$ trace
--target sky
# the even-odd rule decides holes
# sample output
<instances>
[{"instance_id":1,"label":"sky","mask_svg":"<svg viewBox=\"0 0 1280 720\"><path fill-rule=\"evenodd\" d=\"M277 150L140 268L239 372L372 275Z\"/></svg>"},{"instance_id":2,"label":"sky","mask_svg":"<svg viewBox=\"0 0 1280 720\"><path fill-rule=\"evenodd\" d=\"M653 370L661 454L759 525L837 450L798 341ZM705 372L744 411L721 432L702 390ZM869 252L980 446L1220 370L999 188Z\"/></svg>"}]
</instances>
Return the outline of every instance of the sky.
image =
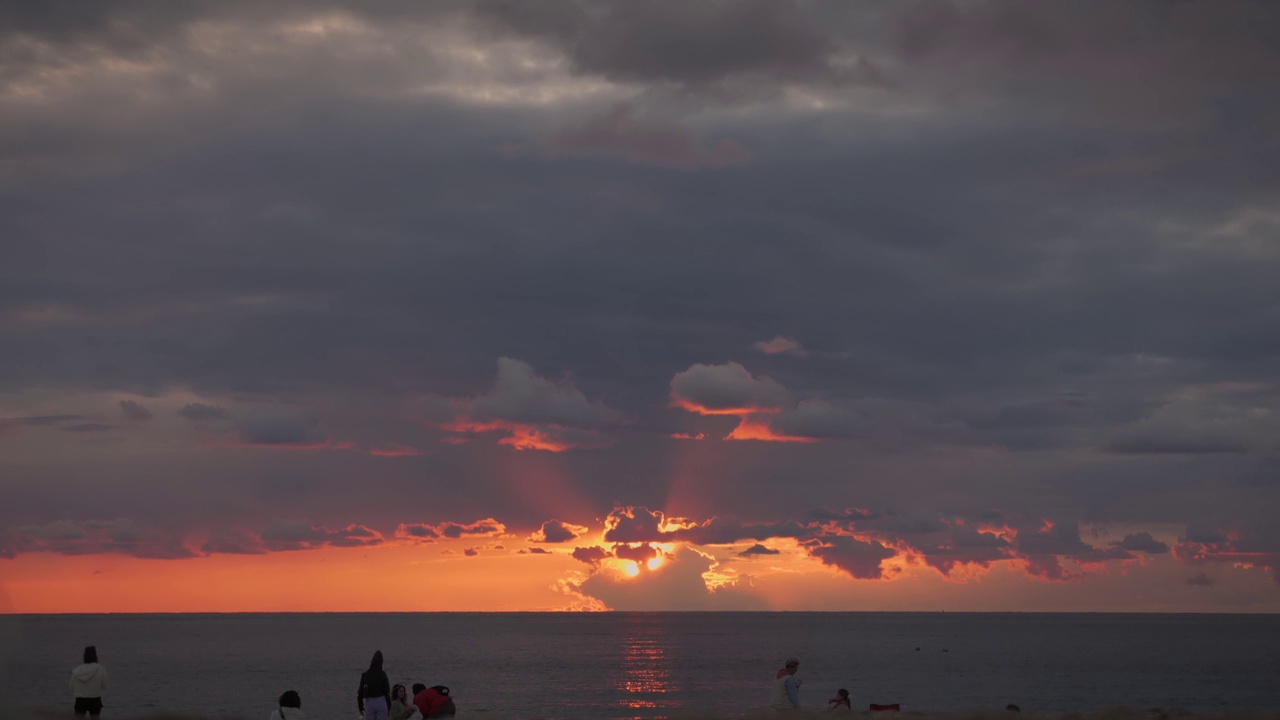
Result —
<instances>
[{"instance_id":1,"label":"sky","mask_svg":"<svg viewBox=\"0 0 1280 720\"><path fill-rule=\"evenodd\" d=\"M1280 5L1265 0L810 2L806 0L435 2L53 0L0 7L0 612L551 610L848 610L1280 612Z\"/></svg>"}]
</instances>

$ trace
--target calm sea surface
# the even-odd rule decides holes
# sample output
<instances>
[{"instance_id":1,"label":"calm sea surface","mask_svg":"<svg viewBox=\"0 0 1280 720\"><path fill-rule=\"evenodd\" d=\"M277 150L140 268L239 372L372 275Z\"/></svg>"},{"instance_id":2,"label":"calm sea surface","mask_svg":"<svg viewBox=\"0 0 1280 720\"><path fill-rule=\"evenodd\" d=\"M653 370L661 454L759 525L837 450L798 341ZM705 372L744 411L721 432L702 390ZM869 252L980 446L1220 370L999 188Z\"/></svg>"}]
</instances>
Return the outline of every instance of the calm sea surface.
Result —
<instances>
[{"instance_id":1,"label":"calm sea surface","mask_svg":"<svg viewBox=\"0 0 1280 720\"><path fill-rule=\"evenodd\" d=\"M355 720L357 679L375 649L382 649L392 682L450 685L463 718L649 718L676 715L741 716L766 706L774 671L789 654L801 658L802 702L820 708L838 687L849 688L856 710L870 703L902 703L904 710L941 711L1000 708L1009 702L1036 711L1085 711L1113 706L1182 707L1209 714L1238 709L1280 710L1280 616L1036 614L687 613L607 613L603 614L377 614L0 616L0 658L5 664L0 700L7 707L70 707L67 679L85 644L96 644L111 679L104 718L168 711L265 720L282 690L297 689L310 720Z\"/></svg>"}]
</instances>

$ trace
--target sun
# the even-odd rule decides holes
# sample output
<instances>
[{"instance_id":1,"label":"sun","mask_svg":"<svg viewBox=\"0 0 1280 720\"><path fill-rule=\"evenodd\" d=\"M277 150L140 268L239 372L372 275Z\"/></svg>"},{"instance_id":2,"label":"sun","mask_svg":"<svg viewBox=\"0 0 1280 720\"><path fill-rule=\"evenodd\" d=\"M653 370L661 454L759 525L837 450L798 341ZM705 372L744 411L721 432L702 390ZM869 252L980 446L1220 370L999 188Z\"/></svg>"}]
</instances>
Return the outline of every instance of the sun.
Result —
<instances>
[{"instance_id":1,"label":"sun","mask_svg":"<svg viewBox=\"0 0 1280 720\"><path fill-rule=\"evenodd\" d=\"M656 556L647 560L647 566L649 570L656 570L664 564L664 558L661 556Z\"/></svg>"},{"instance_id":2,"label":"sun","mask_svg":"<svg viewBox=\"0 0 1280 720\"><path fill-rule=\"evenodd\" d=\"M627 561L622 568L624 573L628 576L633 577L637 576L640 571L639 565L633 561Z\"/></svg>"}]
</instances>

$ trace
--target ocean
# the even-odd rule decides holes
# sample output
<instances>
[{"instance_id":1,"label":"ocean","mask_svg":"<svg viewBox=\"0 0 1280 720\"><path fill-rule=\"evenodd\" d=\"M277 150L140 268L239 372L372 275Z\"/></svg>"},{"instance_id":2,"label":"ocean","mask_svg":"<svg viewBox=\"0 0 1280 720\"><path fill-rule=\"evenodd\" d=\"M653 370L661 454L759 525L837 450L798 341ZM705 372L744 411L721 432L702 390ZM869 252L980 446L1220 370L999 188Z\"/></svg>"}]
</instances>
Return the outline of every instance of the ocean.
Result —
<instances>
[{"instance_id":1,"label":"ocean","mask_svg":"<svg viewBox=\"0 0 1280 720\"><path fill-rule=\"evenodd\" d=\"M849 689L855 710L866 710L869 703L900 703L904 711L940 712L1001 710L1010 702L1031 713L1088 712L1117 706L1179 708L1207 716L1247 710L1280 711L1280 615L844 613L673 613L525 614L449 613L445 614L305 614L0 616L0 655L5 664L0 709L70 709L68 678L86 644L95 644L111 678L103 718L169 713L266 720L282 690L297 689L309 720L356 720L356 682L375 650L382 650L392 682L450 686L462 718L585 718L746 717L766 707L775 670L792 654L800 659L801 697L806 708L821 709L839 687Z\"/></svg>"}]
</instances>

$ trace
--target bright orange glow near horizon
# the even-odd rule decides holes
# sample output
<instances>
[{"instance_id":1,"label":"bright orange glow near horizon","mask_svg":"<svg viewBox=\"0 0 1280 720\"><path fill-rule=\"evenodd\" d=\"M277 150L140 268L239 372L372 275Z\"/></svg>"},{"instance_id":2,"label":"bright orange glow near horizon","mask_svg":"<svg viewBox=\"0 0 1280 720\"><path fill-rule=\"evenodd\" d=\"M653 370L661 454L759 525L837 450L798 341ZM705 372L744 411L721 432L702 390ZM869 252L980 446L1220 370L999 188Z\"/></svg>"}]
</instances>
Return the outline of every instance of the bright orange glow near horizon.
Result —
<instances>
[{"instance_id":1,"label":"bright orange glow near horizon","mask_svg":"<svg viewBox=\"0 0 1280 720\"><path fill-rule=\"evenodd\" d=\"M754 420L748 417L744 417L739 424L725 439L742 441L751 440L773 442L808 443L814 443L819 442L817 438L784 435L777 433L765 423Z\"/></svg>"},{"instance_id":2,"label":"bright orange glow near horizon","mask_svg":"<svg viewBox=\"0 0 1280 720\"><path fill-rule=\"evenodd\" d=\"M62 556L49 553L22 554L0 563L13 613L104 612L253 612L512 611L569 609L574 599L557 590L551 578L580 573L585 566L565 554L516 555L481 552L472 557L434 545L392 544L366 548L336 548L243 555L221 554L182 560L151 560L119 555Z\"/></svg>"}]
</instances>

